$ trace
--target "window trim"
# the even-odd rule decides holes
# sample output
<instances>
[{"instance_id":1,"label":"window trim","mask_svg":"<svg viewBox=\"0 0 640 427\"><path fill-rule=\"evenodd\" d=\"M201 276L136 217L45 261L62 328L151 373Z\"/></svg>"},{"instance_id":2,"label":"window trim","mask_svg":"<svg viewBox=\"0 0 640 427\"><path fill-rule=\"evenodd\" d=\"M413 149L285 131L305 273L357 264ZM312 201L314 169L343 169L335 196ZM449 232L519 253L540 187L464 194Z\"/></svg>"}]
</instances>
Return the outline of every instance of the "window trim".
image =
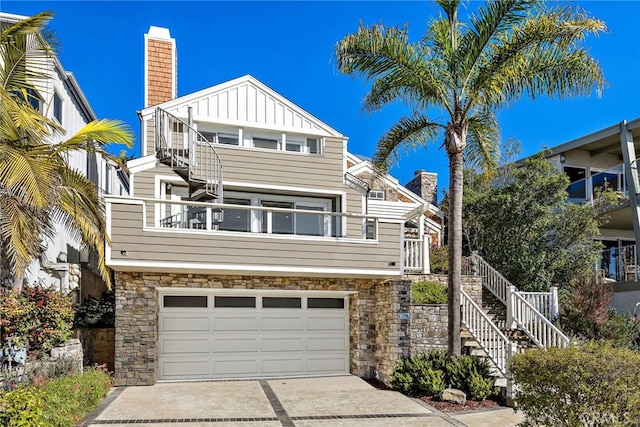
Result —
<instances>
[{"instance_id":1,"label":"window trim","mask_svg":"<svg viewBox=\"0 0 640 427\"><path fill-rule=\"evenodd\" d=\"M53 90L52 107L52 116L57 120L59 124L63 123L64 116L63 111L63 98L59 95L57 90Z\"/></svg>"}]
</instances>

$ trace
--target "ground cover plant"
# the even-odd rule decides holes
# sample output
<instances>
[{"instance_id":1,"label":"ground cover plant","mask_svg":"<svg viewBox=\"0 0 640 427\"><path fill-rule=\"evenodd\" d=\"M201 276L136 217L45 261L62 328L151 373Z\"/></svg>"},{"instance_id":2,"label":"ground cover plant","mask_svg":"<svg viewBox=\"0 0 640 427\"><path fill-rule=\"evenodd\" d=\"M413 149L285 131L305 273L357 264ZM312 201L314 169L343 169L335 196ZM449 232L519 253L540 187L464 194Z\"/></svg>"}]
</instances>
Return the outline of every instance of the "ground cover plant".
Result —
<instances>
[{"instance_id":1,"label":"ground cover plant","mask_svg":"<svg viewBox=\"0 0 640 427\"><path fill-rule=\"evenodd\" d=\"M522 426L621 426L636 425L640 417L640 354L628 349L614 347L609 344L595 343L586 344L565 349L557 348L550 348L546 350L532 350L515 356L512 361L511 371L519 387L516 398L519 410L523 412L526 419Z\"/></svg>"},{"instance_id":2,"label":"ground cover plant","mask_svg":"<svg viewBox=\"0 0 640 427\"><path fill-rule=\"evenodd\" d=\"M470 399L480 401L497 396L500 389L494 386L495 378L490 375L490 368L486 359L475 356L465 355L450 357L443 351L433 350L428 353L418 355L408 358L399 359L390 378L391 388L406 394L415 396L420 395L434 396L449 386L465 392Z\"/></svg>"},{"instance_id":3,"label":"ground cover plant","mask_svg":"<svg viewBox=\"0 0 640 427\"><path fill-rule=\"evenodd\" d=\"M447 289L445 285L435 281L428 281L419 282L413 285L411 290L412 296L412 304L447 304Z\"/></svg>"}]
</instances>

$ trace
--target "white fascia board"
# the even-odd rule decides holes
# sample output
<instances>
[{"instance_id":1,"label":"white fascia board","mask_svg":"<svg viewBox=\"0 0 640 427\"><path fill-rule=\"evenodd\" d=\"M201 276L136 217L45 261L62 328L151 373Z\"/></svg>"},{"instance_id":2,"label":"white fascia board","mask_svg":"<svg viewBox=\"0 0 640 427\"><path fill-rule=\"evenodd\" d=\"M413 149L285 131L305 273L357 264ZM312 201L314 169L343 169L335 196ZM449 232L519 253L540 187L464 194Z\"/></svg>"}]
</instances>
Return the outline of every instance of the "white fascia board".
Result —
<instances>
[{"instance_id":1,"label":"white fascia board","mask_svg":"<svg viewBox=\"0 0 640 427\"><path fill-rule=\"evenodd\" d=\"M127 161L127 167L131 175L140 172L150 169L156 166L156 159L155 155L150 155L141 157Z\"/></svg>"},{"instance_id":2,"label":"white fascia board","mask_svg":"<svg viewBox=\"0 0 640 427\"><path fill-rule=\"evenodd\" d=\"M289 186L273 185L267 185L258 183L254 183L238 181L231 181L223 180L224 187L236 187L242 189L254 190L258 189L299 193L308 193L316 195L324 195L339 196L345 193L343 190L339 190L323 188Z\"/></svg>"},{"instance_id":3,"label":"white fascia board","mask_svg":"<svg viewBox=\"0 0 640 427\"><path fill-rule=\"evenodd\" d=\"M145 108L140 112L143 118L152 115L156 107L169 111L202 98L207 97L217 92L222 91L241 84L249 83L266 92L285 105L292 109L297 111L311 122L326 132L327 136L340 137L344 137L340 132L332 128L322 121L294 103L273 90L249 74L241 77L206 88L165 102L154 106ZM262 126L250 121L254 128L262 128ZM233 125L237 126L241 123L233 121Z\"/></svg>"}]
</instances>

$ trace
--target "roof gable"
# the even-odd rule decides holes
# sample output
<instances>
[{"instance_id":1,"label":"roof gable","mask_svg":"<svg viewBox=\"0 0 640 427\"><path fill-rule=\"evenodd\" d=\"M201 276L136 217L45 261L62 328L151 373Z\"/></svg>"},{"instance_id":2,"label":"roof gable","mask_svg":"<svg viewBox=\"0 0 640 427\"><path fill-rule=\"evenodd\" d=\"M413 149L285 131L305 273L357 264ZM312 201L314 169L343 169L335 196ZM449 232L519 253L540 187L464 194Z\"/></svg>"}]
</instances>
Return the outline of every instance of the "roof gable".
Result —
<instances>
[{"instance_id":1,"label":"roof gable","mask_svg":"<svg viewBox=\"0 0 640 427\"><path fill-rule=\"evenodd\" d=\"M330 136L343 137L343 135L279 94L250 75L246 75L160 104L140 111L143 118L151 115L157 106L179 117L188 117L188 108L192 108L194 120L199 121L209 121L234 126L240 126L256 128L267 128L273 130L316 134L324 136Z\"/></svg>"}]
</instances>

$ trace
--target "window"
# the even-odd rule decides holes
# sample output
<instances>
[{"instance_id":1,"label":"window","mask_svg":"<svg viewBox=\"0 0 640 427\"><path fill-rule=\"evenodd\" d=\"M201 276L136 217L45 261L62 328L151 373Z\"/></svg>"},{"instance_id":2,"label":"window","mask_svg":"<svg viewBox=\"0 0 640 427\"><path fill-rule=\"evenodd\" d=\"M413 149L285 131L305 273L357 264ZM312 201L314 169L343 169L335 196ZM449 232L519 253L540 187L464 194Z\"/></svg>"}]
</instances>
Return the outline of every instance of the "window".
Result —
<instances>
[{"instance_id":1,"label":"window","mask_svg":"<svg viewBox=\"0 0 640 427\"><path fill-rule=\"evenodd\" d=\"M232 231L247 232L251 232L251 211L231 208L224 208L224 218L223 222L219 224L219 230ZM224 204L230 204L247 206L251 205L250 200L242 199L230 199L228 198L224 200Z\"/></svg>"},{"instance_id":2,"label":"window","mask_svg":"<svg viewBox=\"0 0 640 427\"><path fill-rule=\"evenodd\" d=\"M286 145L286 151L293 152L302 152L303 144L302 142L296 141L291 141L287 140Z\"/></svg>"},{"instance_id":3,"label":"window","mask_svg":"<svg viewBox=\"0 0 640 427\"><path fill-rule=\"evenodd\" d=\"M307 138L307 149L308 153L313 154L320 154L320 147L319 140L316 138Z\"/></svg>"},{"instance_id":4,"label":"window","mask_svg":"<svg viewBox=\"0 0 640 427\"><path fill-rule=\"evenodd\" d=\"M239 141L237 135L221 133L218 133L218 143L228 145L239 145Z\"/></svg>"},{"instance_id":5,"label":"window","mask_svg":"<svg viewBox=\"0 0 640 427\"><path fill-rule=\"evenodd\" d=\"M344 309L345 305L344 298L308 298L308 308L340 309Z\"/></svg>"},{"instance_id":6,"label":"window","mask_svg":"<svg viewBox=\"0 0 640 427\"><path fill-rule=\"evenodd\" d=\"M213 132L203 131L199 131L200 135L205 138L208 142L215 143L216 141L216 134Z\"/></svg>"},{"instance_id":7,"label":"window","mask_svg":"<svg viewBox=\"0 0 640 427\"><path fill-rule=\"evenodd\" d=\"M376 225L376 221L372 219L367 219L365 225L365 236L367 240L374 240L377 238Z\"/></svg>"},{"instance_id":8,"label":"window","mask_svg":"<svg viewBox=\"0 0 640 427\"><path fill-rule=\"evenodd\" d=\"M62 109L62 99L58 94L58 93L54 91L53 102L53 114L57 121L61 124L62 124L62 114L63 116Z\"/></svg>"},{"instance_id":9,"label":"window","mask_svg":"<svg viewBox=\"0 0 640 427\"><path fill-rule=\"evenodd\" d=\"M215 296L215 308L256 308L256 298L254 297L223 296Z\"/></svg>"},{"instance_id":10,"label":"window","mask_svg":"<svg viewBox=\"0 0 640 427\"><path fill-rule=\"evenodd\" d=\"M262 232L264 233L268 233L269 219L269 215L271 218L271 233L276 234L293 234L294 227L293 214L289 212L263 211ZM294 204L290 202L267 201L263 201L262 206L266 207L290 209L294 209Z\"/></svg>"},{"instance_id":11,"label":"window","mask_svg":"<svg viewBox=\"0 0 640 427\"><path fill-rule=\"evenodd\" d=\"M301 298L289 297L262 297L262 304L263 308L301 308Z\"/></svg>"},{"instance_id":12,"label":"window","mask_svg":"<svg viewBox=\"0 0 640 427\"><path fill-rule=\"evenodd\" d=\"M325 236L324 223L324 214L295 214L295 227L297 235L320 236ZM296 204L296 209L318 211L325 211L325 207L316 206L312 206L301 204Z\"/></svg>"},{"instance_id":13,"label":"window","mask_svg":"<svg viewBox=\"0 0 640 427\"><path fill-rule=\"evenodd\" d=\"M163 297L163 304L165 308L207 308L207 296L194 296L190 295L182 296L168 295Z\"/></svg>"},{"instance_id":14,"label":"window","mask_svg":"<svg viewBox=\"0 0 640 427\"><path fill-rule=\"evenodd\" d=\"M178 121L172 121L172 131L178 133L183 133L184 131L184 127L182 122Z\"/></svg>"},{"instance_id":15,"label":"window","mask_svg":"<svg viewBox=\"0 0 640 427\"><path fill-rule=\"evenodd\" d=\"M370 190L368 194L368 197L369 199L378 200L384 201L385 199L385 192L382 190Z\"/></svg>"},{"instance_id":16,"label":"window","mask_svg":"<svg viewBox=\"0 0 640 427\"><path fill-rule=\"evenodd\" d=\"M277 150L278 148L278 140L274 139L258 138L253 138L253 147L255 148L259 148Z\"/></svg>"},{"instance_id":17,"label":"window","mask_svg":"<svg viewBox=\"0 0 640 427\"><path fill-rule=\"evenodd\" d=\"M584 201L586 198L586 168L580 167L564 166L564 171L570 180L570 184L568 190L569 195L569 199L576 201Z\"/></svg>"}]
</instances>

